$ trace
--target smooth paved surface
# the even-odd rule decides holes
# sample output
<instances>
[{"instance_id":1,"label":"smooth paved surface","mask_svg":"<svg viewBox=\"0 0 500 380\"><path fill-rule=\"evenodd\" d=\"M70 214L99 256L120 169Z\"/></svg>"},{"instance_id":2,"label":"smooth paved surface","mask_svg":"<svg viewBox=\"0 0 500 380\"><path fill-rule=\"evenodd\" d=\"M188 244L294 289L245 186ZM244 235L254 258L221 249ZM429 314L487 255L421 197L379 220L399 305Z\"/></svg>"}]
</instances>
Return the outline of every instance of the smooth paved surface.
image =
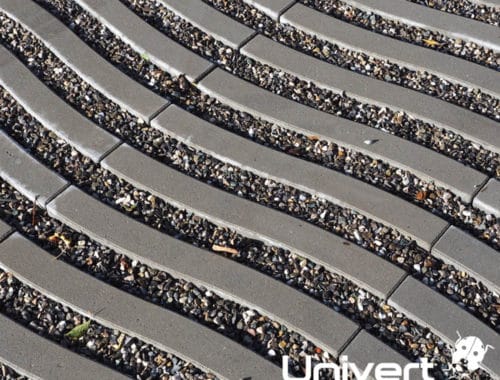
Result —
<instances>
[{"instance_id":1,"label":"smooth paved surface","mask_svg":"<svg viewBox=\"0 0 500 380\"><path fill-rule=\"evenodd\" d=\"M452 345L458 340L457 331L461 334L462 337L473 336L478 337L485 345L489 344L495 347L500 347L500 335L454 303L446 299L440 294L411 277L407 277L400 286L389 299L389 304L404 312L407 316L428 327ZM496 376L500 376L500 350L490 350L485 357L483 363L484 367Z\"/></svg>"},{"instance_id":2,"label":"smooth paved surface","mask_svg":"<svg viewBox=\"0 0 500 380\"><path fill-rule=\"evenodd\" d=\"M492 178L488 182L476 195L473 202L473 206L483 210L488 213L495 215L497 218L500 217L500 181L496 179Z\"/></svg>"},{"instance_id":3,"label":"smooth paved surface","mask_svg":"<svg viewBox=\"0 0 500 380\"><path fill-rule=\"evenodd\" d=\"M0 313L0 361L8 365L22 375L34 380L52 380L59 379L86 380L91 379L124 380L129 378L104 366L60 346L42 337L4 316Z\"/></svg>"},{"instance_id":4,"label":"smooth paved surface","mask_svg":"<svg viewBox=\"0 0 500 380\"><path fill-rule=\"evenodd\" d=\"M11 231L13 231L13 230L9 225L4 222L0 220L0 242L8 236ZM5 199L0 198L0 202L5 201Z\"/></svg>"},{"instance_id":5,"label":"smooth paved surface","mask_svg":"<svg viewBox=\"0 0 500 380\"><path fill-rule=\"evenodd\" d=\"M287 157L286 161L279 159L280 155L273 150L255 147L252 152L245 151L240 147L215 139L208 141L207 137L196 143L200 146L207 145L210 141L214 146L204 148L215 155L235 163L244 168L249 168L256 173L325 198L338 205L356 210L362 214L386 224L412 237L423 247L428 249L444 229L448 223L407 202L345 175L293 157ZM230 82L234 80L241 81L217 68L200 82L200 86L207 92L224 102L230 103L235 108L254 113L280 125L289 126L282 121L288 119L296 125L309 125L319 122L318 118L311 119L304 114L298 104L291 101L285 105L286 99L277 97L276 101L283 99L282 105L263 97L264 93L256 92L249 94L240 82L240 87L234 87ZM268 117L273 112L280 116ZM190 142L194 143L193 135ZM301 117L302 121L296 122Z\"/></svg>"},{"instance_id":6,"label":"smooth paved surface","mask_svg":"<svg viewBox=\"0 0 500 380\"><path fill-rule=\"evenodd\" d=\"M319 38L355 51L360 51L377 58L388 60L401 66L420 71L427 71L454 82L463 83L469 87L476 87L497 97L500 97L500 84L498 80L498 74L493 70L453 56L381 35L342 21L312 9L299 3L293 6L280 17L281 22L295 27Z\"/></svg>"},{"instance_id":7,"label":"smooth paved surface","mask_svg":"<svg viewBox=\"0 0 500 380\"><path fill-rule=\"evenodd\" d=\"M0 129L0 176L14 187L29 199L43 206L53 197L60 193L67 185L67 181L37 161L31 156L20 146L4 133Z\"/></svg>"},{"instance_id":8,"label":"smooth paved surface","mask_svg":"<svg viewBox=\"0 0 500 380\"><path fill-rule=\"evenodd\" d=\"M267 380L271 376L276 379L280 374L279 368L256 354L222 335L189 319L128 294L94 278L60 261L54 260L52 256L16 233L10 237L0 245L0 267L12 273L18 278L58 302L62 302L78 312L91 318L104 325L136 337L161 349L176 355L216 374L225 379L247 378Z\"/></svg>"},{"instance_id":9,"label":"smooth paved surface","mask_svg":"<svg viewBox=\"0 0 500 380\"><path fill-rule=\"evenodd\" d=\"M319 302L257 271L226 258L181 241L157 231L116 211L72 186L49 205L49 213L75 229L84 233L105 245L155 268L162 269L174 276L185 279L199 285L212 290L225 297L259 311L309 338L331 353L335 355L346 345L357 329L357 325ZM296 313L297 309L307 311L303 313Z\"/></svg>"},{"instance_id":10,"label":"smooth paved surface","mask_svg":"<svg viewBox=\"0 0 500 380\"><path fill-rule=\"evenodd\" d=\"M398 311L453 345L457 330L464 336L478 336L485 343L498 348L487 353L484 365L494 377L500 374L500 339L493 329L449 299L371 252L302 220L218 189L188 176L130 147L90 122L45 86L13 55L0 46L0 83L28 113L68 144L130 184L168 202L251 239L289 250L351 280L361 289L389 301ZM174 139L222 161L222 165L239 167L256 175L304 191L360 213L402 233L444 261L483 283L490 291L499 291L499 253L437 216L373 185L266 147L194 116L151 92L105 60L55 17L31 1L0 0L0 10L20 22L79 76L108 99ZM124 255L198 285L255 310L305 337L333 356L346 355L360 366L372 361L408 362L388 343L369 334L341 314L293 288L238 261L175 239L78 190L34 159L34 155L0 132L0 177L29 198L48 208L49 215ZM409 172L459 195L463 201L499 216L498 182L431 150L379 130L312 109L246 82L214 66L143 21L120 1L75 0L139 54L175 76L183 74L199 86L209 108L208 94L234 108L306 136L327 140ZM56 259L0 221L0 267L50 297L107 326L118 329L227 379L281 379L281 370L256 353L202 325L112 287ZM499 153L499 124L472 112L416 92L350 72L292 50L262 36L200 0L160 0L163 5L210 36L258 60L327 89L410 114L456 132L493 151ZM360 52L500 97L500 82L496 71L461 59L362 29L289 0L242 0L274 19L329 42ZM409 23L423 21L431 30L440 19L445 33L457 33L489 43L490 32L474 35L477 31L496 30L480 23L400 0L388 11L389 2L358 0ZM64 356L40 357L33 353L37 343L25 348L16 331L11 350L0 345L0 360L33 376L31 365L39 360L41 370L71 354L66 348L54 346ZM82 372L77 369L71 376L51 374L45 378L77 378ZM2 219L9 220L10 205L1 204ZM102 371L110 371L79 356L85 363ZM120 377L114 370L110 376L97 374L92 378ZM62 369L67 370L75 361L70 358ZM2 108L0 117L9 117L7 108ZM16 320L13 330L24 329ZM417 13L408 15L408 9L418 9ZM3 359L16 355L16 362ZM476 296L486 297L486 289Z\"/></svg>"},{"instance_id":11,"label":"smooth paved surface","mask_svg":"<svg viewBox=\"0 0 500 380\"><path fill-rule=\"evenodd\" d=\"M243 235L255 238L284 248L303 257L307 257L331 271L339 273L382 298L386 297L402 278L404 272L395 266L353 244L346 245L346 240L285 214L232 195L184 175L142 154L127 146L122 146L103 162L103 166L120 177L140 188L146 189L182 209L186 208L218 225L226 226L239 232ZM192 116L185 118L184 122L175 123L180 130L190 122L202 128L206 127ZM168 128L171 124L169 117L183 116L174 111L157 122Z\"/></svg>"},{"instance_id":12,"label":"smooth paved surface","mask_svg":"<svg viewBox=\"0 0 500 380\"><path fill-rule=\"evenodd\" d=\"M243 0L247 3L262 12L276 21L278 20L280 15L287 9L297 1L295 0Z\"/></svg>"},{"instance_id":13,"label":"smooth paved surface","mask_svg":"<svg viewBox=\"0 0 500 380\"><path fill-rule=\"evenodd\" d=\"M175 76L183 74L189 79L194 81L207 71L212 65L212 64L181 45L168 38L137 16L118 0L77 0L78 3L123 40L132 46L137 51L164 70Z\"/></svg>"},{"instance_id":14,"label":"smooth paved surface","mask_svg":"<svg viewBox=\"0 0 500 380\"><path fill-rule=\"evenodd\" d=\"M500 133L498 133L498 123L485 117L458 106L400 86L357 74L351 71L317 60L310 56L298 52L263 36L258 36L245 45L242 52L260 62L266 63L298 77L339 94L343 93L364 103L373 104L397 111L403 111L415 118L455 132L481 145L491 147L492 151L500 152ZM482 128L477 128L478 124Z\"/></svg>"},{"instance_id":15,"label":"smooth paved surface","mask_svg":"<svg viewBox=\"0 0 500 380\"><path fill-rule=\"evenodd\" d=\"M119 140L90 121L68 105L45 85L27 68L18 59L2 46L0 46L0 84L34 117L46 127L62 139L69 142L74 148L98 163L102 158L119 144Z\"/></svg>"},{"instance_id":16,"label":"smooth paved surface","mask_svg":"<svg viewBox=\"0 0 500 380\"><path fill-rule=\"evenodd\" d=\"M389 1L371 0L343 0L348 4L363 10L368 10L387 18L394 19L406 24L440 32L446 35L454 38L468 40L497 51L500 51L500 40L497 27L459 16L444 12L438 13L435 10L412 3L408 1L398 0Z\"/></svg>"},{"instance_id":17,"label":"smooth paved surface","mask_svg":"<svg viewBox=\"0 0 500 380\"><path fill-rule=\"evenodd\" d=\"M495 291L500 295L500 254L490 247L463 231L453 226L451 226L443 235L434 246L432 250L433 255L442 259L446 262L452 263L456 267L472 275L478 280L482 281L490 289Z\"/></svg>"},{"instance_id":18,"label":"smooth paved surface","mask_svg":"<svg viewBox=\"0 0 500 380\"><path fill-rule=\"evenodd\" d=\"M403 367L409 363L410 361L368 333L363 329L350 343L342 353L342 355L346 355L350 363L355 363L358 367L362 369L366 368L369 363L375 363L376 366L379 363L396 363ZM373 375L370 379L374 379Z\"/></svg>"},{"instance_id":19,"label":"smooth paved surface","mask_svg":"<svg viewBox=\"0 0 500 380\"><path fill-rule=\"evenodd\" d=\"M253 30L223 14L201 1L195 0L158 0L170 10L174 12L201 30L234 49L237 49L254 34Z\"/></svg>"},{"instance_id":20,"label":"smooth paved surface","mask_svg":"<svg viewBox=\"0 0 500 380\"><path fill-rule=\"evenodd\" d=\"M113 66L100 56L60 21L38 5L31 1L0 0L0 8L10 16L32 32L65 63L69 66L80 76L105 95L126 109L147 121L169 102L155 94L130 78Z\"/></svg>"}]
</instances>

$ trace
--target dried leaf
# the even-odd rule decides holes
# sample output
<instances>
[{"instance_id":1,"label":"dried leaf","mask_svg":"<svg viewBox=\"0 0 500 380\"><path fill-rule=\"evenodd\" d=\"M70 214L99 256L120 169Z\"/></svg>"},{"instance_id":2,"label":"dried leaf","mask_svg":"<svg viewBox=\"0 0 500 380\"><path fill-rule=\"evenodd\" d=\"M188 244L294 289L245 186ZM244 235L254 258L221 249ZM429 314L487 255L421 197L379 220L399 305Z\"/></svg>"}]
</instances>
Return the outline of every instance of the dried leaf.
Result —
<instances>
[{"instance_id":1,"label":"dried leaf","mask_svg":"<svg viewBox=\"0 0 500 380\"><path fill-rule=\"evenodd\" d=\"M423 39L423 42L427 45L432 47L436 46L440 46L442 44L434 40L430 39Z\"/></svg>"},{"instance_id":2,"label":"dried leaf","mask_svg":"<svg viewBox=\"0 0 500 380\"><path fill-rule=\"evenodd\" d=\"M65 336L73 339L78 339L84 335L86 333L90 326L90 320L88 320L88 321L76 326L71 330L67 333L66 332Z\"/></svg>"},{"instance_id":3,"label":"dried leaf","mask_svg":"<svg viewBox=\"0 0 500 380\"><path fill-rule=\"evenodd\" d=\"M236 255L239 254L239 251L233 248L229 247L222 246L214 244L211 249L217 252L223 252L228 253L232 255Z\"/></svg>"},{"instance_id":4,"label":"dried leaf","mask_svg":"<svg viewBox=\"0 0 500 380\"><path fill-rule=\"evenodd\" d=\"M427 194L425 191L418 191L416 195L416 199L420 201L424 200L426 198Z\"/></svg>"}]
</instances>

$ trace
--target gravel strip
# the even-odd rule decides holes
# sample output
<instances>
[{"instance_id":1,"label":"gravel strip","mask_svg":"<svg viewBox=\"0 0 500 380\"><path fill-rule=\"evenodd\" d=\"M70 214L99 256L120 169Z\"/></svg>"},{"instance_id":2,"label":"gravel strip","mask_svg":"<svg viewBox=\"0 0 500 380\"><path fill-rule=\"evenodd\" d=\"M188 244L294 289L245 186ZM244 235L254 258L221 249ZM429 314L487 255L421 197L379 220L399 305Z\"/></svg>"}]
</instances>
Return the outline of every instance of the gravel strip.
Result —
<instances>
[{"instance_id":1,"label":"gravel strip","mask_svg":"<svg viewBox=\"0 0 500 380\"><path fill-rule=\"evenodd\" d=\"M392 167L385 163L325 141L320 141L311 136L301 135L233 110L210 97L203 95L183 77L173 78L142 58L127 45L118 40L106 29L92 29L95 21L79 8L78 16L74 16L77 22L71 25L81 31L95 31L86 36L87 41L99 41L95 48L111 61L157 92L172 99L188 110L211 122L245 136L253 139L258 142L342 172L383 188L417 204L470 231L476 236L497 248L500 226L496 218L466 204L451 192L421 179L406 171ZM115 113L120 112L124 122L139 124L138 120L118 109L74 75L40 44L40 48L50 59L40 63L32 59L33 54L26 55L23 50L21 57L36 74L50 86L97 123L115 133L143 151L165 162L164 154L157 155L160 135L150 128L144 126L143 131L150 131L149 143L154 147L145 147L144 132L139 141L131 134L138 135L136 130L125 131L123 126L117 127ZM177 162L179 157L172 157L167 163L184 172L188 170ZM110 113L105 110L91 110L96 102L103 103ZM449 134L433 134L441 144ZM81 85L88 91L93 91L92 95L81 96ZM367 117L377 115L373 109ZM19 55L20 48L13 50ZM262 78L268 75L263 71ZM500 163L496 166L500 171ZM123 124L120 119L117 124Z\"/></svg>"},{"instance_id":2,"label":"gravel strip","mask_svg":"<svg viewBox=\"0 0 500 380\"><path fill-rule=\"evenodd\" d=\"M347 49L310 35L290 25L277 23L263 13L241 0L227 2L223 0L202 0L218 10L274 40L302 52L343 68L365 75L433 96L468 109L496 120L500 120L500 100L480 90L446 80L424 71L417 71L399 65L386 60L370 56L364 53ZM153 0L143 0L150 8L158 8L148 16L156 25L162 25L168 34L181 34L177 39L187 33L183 28L176 32L169 29L178 29L171 13L162 9L163 7ZM144 16L146 6L138 6L134 0L120 0ZM229 69L237 73L240 65L229 61ZM221 54L212 54L206 58L216 57ZM218 57L218 61L224 60ZM160 17L164 19L163 24Z\"/></svg>"},{"instance_id":3,"label":"gravel strip","mask_svg":"<svg viewBox=\"0 0 500 380\"><path fill-rule=\"evenodd\" d=\"M300 288L305 287L306 293L313 294L320 288L317 282L310 284L309 272L302 278L296 273L315 268L315 264L294 256L288 252L275 247L268 247L260 242L245 238L227 229L220 228L197 216L171 206L143 191L136 189L95 165L46 131L10 98L4 93L2 111L6 131L40 159L79 186L108 204L162 231L208 249L215 245L235 247L239 254L233 258ZM497 326L498 312L495 307L499 298L473 279L436 259L396 233L351 211L330 205L311 196L228 166L199 152L194 151L181 144L176 144L169 153L165 151L156 158L171 156L173 167L184 168L187 164L188 174L207 180L220 178L218 185L234 192L240 189L253 194L249 198L266 204L271 200L271 206L290 212L296 209L303 215L309 213L308 208L312 208L314 214L306 218L371 250L409 271L419 278L424 277L422 282L436 286L444 294L460 303L464 303L484 320L489 319L492 326ZM280 263L294 262L293 267L281 273ZM164 144L165 138L159 137L156 145L168 149ZM143 131L150 127L142 126ZM39 136L45 136L41 142Z\"/></svg>"},{"instance_id":4,"label":"gravel strip","mask_svg":"<svg viewBox=\"0 0 500 380\"><path fill-rule=\"evenodd\" d=\"M493 50L481 46L475 43L449 37L443 34L407 24L399 21L382 17L378 14L362 10L351 6L339 0L301 0L302 3L324 13L347 22L384 35L417 45L432 49L464 59L496 70L500 70L500 57L498 53Z\"/></svg>"},{"instance_id":5,"label":"gravel strip","mask_svg":"<svg viewBox=\"0 0 500 380\"><path fill-rule=\"evenodd\" d=\"M94 276L141 298L183 314L240 342L278 364L283 354L290 354L294 372L298 372L305 354L313 355L315 362L327 362L332 360L328 354L285 327L231 301L225 300L205 289L175 278L164 272L153 269L139 262L117 253L49 217L45 211L37 207L34 213L32 203L0 179L0 199L9 200L0 204L0 217L56 257ZM238 260L285 282L303 291L361 324L366 329L410 358L427 357L439 367L436 378L447 378L451 348L427 329L420 326L381 300L337 275L328 272L311 262L286 251L243 238L231 231L214 228L210 223L183 210L177 210L175 214L163 215L162 221L170 222L178 236L183 233L182 228L190 230L184 238L197 245L218 244L230 245L238 250ZM142 205L131 200L122 207L149 214L161 200L154 200L150 195L134 190L135 196L142 200ZM106 181L110 189L121 184L108 177ZM83 159L78 152L73 151L68 157ZM206 226L213 228L207 240L207 231L201 229ZM36 135L41 131L34 129L25 133ZM33 213L36 218L33 226ZM39 145L37 151L42 149Z\"/></svg>"},{"instance_id":6,"label":"gravel strip","mask_svg":"<svg viewBox=\"0 0 500 380\"><path fill-rule=\"evenodd\" d=\"M464 17L472 19L493 25L498 26L500 22L500 11L495 7L484 4L480 4L476 2L467 0L408 0L408 1L442 11Z\"/></svg>"},{"instance_id":7,"label":"gravel strip","mask_svg":"<svg viewBox=\"0 0 500 380\"><path fill-rule=\"evenodd\" d=\"M35 72L40 72L49 85L57 84L53 90L63 94L67 101L79 107L86 115L151 156L187 174L239 195L297 216L344 237L371 250L406 269L431 286L437 286L440 291L457 302L464 304L483 320L489 320L489 325L498 326L498 311L494 305L499 303L496 296L488 292L484 286L437 260L398 233L349 210L344 209L291 188L257 177L251 173L243 171L220 162L200 152L195 151L161 134L118 108L73 75L68 77L60 74L69 73L64 67L56 68L56 77L61 79L57 81L51 79L54 74L54 67L39 67L37 61L30 59L29 64ZM177 80L181 89L187 86L187 82L182 77ZM53 63L53 56L47 55L45 62ZM46 53L37 51L35 55Z\"/></svg>"},{"instance_id":8,"label":"gravel strip","mask_svg":"<svg viewBox=\"0 0 500 380\"><path fill-rule=\"evenodd\" d=\"M215 377L168 353L159 350L152 346L119 331L104 326L92 320L88 329L80 338L75 339L64 336L76 326L89 321L86 317L59 303L54 301L20 281L10 273L0 270L0 311L11 318L27 327L32 331L80 354L102 363L114 369L138 379L154 378L163 379L214 379ZM7 190L2 183L0 191L4 195L13 196L20 200L20 195L11 189Z\"/></svg>"},{"instance_id":9,"label":"gravel strip","mask_svg":"<svg viewBox=\"0 0 500 380\"><path fill-rule=\"evenodd\" d=\"M2 363L0 363L0 379L3 380L28 380L28 378L18 373L13 369L7 365Z\"/></svg>"}]
</instances>

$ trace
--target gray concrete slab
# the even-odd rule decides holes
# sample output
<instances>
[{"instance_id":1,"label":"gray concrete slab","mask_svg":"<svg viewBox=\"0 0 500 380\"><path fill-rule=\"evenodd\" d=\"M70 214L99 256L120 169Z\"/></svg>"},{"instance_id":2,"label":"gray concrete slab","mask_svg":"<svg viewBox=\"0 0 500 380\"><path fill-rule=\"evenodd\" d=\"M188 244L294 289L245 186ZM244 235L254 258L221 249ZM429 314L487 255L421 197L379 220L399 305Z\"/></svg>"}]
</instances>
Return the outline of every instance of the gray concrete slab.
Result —
<instances>
[{"instance_id":1,"label":"gray concrete slab","mask_svg":"<svg viewBox=\"0 0 500 380\"><path fill-rule=\"evenodd\" d=\"M488 213L493 214L498 217L500 217L500 182L493 178L488 181L488 183L478 192L473 201L473 206L478 208Z\"/></svg>"},{"instance_id":2,"label":"gray concrete slab","mask_svg":"<svg viewBox=\"0 0 500 380\"><path fill-rule=\"evenodd\" d=\"M243 25L206 4L201 1L195 0L157 0L163 5L201 30L234 49L237 49L254 34L253 29Z\"/></svg>"},{"instance_id":3,"label":"gray concrete slab","mask_svg":"<svg viewBox=\"0 0 500 380\"><path fill-rule=\"evenodd\" d=\"M41 379L45 380L64 379L82 380L95 379L124 380L128 377L76 353L38 335L19 324L0 314L0 334L1 338L0 351L0 360L14 369L20 374L32 379Z\"/></svg>"},{"instance_id":4,"label":"gray concrete slab","mask_svg":"<svg viewBox=\"0 0 500 380\"><path fill-rule=\"evenodd\" d=\"M361 330L358 335L354 338L342 353L342 356L346 355L349 362L357 365L361 369L365 369L368 364L373 362L376 365L380 363L396 363L403 367L409 363L410 361L387 345L382 342L364 330ZM410 379L413 380L417 380L416 375ZM375 379L372 372L370 379Z\"/></svg>"},{"instance_id":5,"label":"gray concrete slab","mask_svg":"<svg viewBox=\"0 0 500 380\"><path fill-rule=\"evenodd\" d=\"M446 298L437 292L426 286L413 278L407 277L399 287L389 299L389 304L404 313L410 318L416 321L420 324L428 327L447 342L453 346L458 339L457 330L462 337L473 336L479 338L485 345L489 344L495 347L500 347L500 335L456 304ZM495 376L500 376L500 350L489 350L483 360L482 367Z\"/></svg>"},{"instance_id":6,"label":"gray concrete slab","mask_svg":"<svg viewBox=\"0 0 500 380\"><path fill-rule=\"evenodd\" d=\"M387 18L396 19L403 23L442 33L448 36L459 39L468 40L497 51L500 51L500 40L497 27L483 23L479 23L473 20L448 13L437 11L431 8L418 5L407 1L399 0L389 2L376 0L345 0L345 3L363 10L371 11Z\"/></svg>"},{"instance_id":7,"label":"gray concrete slab","mask_svg":"<svg viewBox=\"0 0 500 380\"><path fill-rule=\"evenodd\" d=\"M126 216L94 199L76 188L70 188L49 204L49 213L77 230L89 235L96 240L132 258L204 287L268 316L310 339L335 356L346 345L358 328L356 324L321 303L282 283L241 264L166 235Z\"/></svg>"},{"instance_id":8,"label":"gray concrete slab","mask_svg":"<svg viewBox=\"0 0 500 380\"><path fill-rule=\"evenodd\" d=\"M29 155L24 149L12 140L2 131L0 131L0 176L7 182L32 201L36 200L37 203L43 206L54 196L60 193L67 185L67 181L47 168Z\"/></svg>"},{"instance_id":9,"label":"gray concrete slab","mask_svg":"<svg viewBox=\"0 0 500 380\"><path fill-rule=\"evenodd\" d=\"M119 140L87 119L66 103L47 87L20 61L5 48L0 45L0 83L29 113L46 127L77 150L97 162L119 144Z\"/></svg>"},{"instance_id":10,"label":"gray concrete slab","mask_svg":"<svg viewBox=\"0 0 500 380\"><path fill-rule=\"evenodd\" d=\"M51 255L19 235L15 233L0 245L0 267L14 274L17 278L58 302L62 303L104 325L121 331L153 345L162 350L172 353L193 364L214 373L224 379L248 378L259 379L279 378L281 371L278 367L237 343L195 322L176 313L139 299L92 277L65 263L53 259Z\"/></svg>"},{"instance_id":11,"label":"gray concrete slab","mask_svg":"<svg viewBox=\"0 0 500 380\"><path fill-rule=\"evenodd\" d=\"M276 21L278 21L280 15L287 9L297 1L295 0L244 0L244 2L254 7Z\"/></svg>"},{"instance_id":12,"label":"gray concrete slab","mask_svg":"<svg viewBox=\"0 0 500 380\"><path fill-rule=\"evenodd\" d=\"M0 0L0 8L10 17L21 24L33 33L59 58L77 73L81 77L104 95L132 113L147 121L169 102L149 90L123 73L99 55L55 17L33 2L10 0Z\"/></svg>"},{"instance_id":13,"label":"gray concrete slab","mask_svg":"<svg viewBox=\"0 0 500 380\"><path fill-rule=\"evenodd\" d=\"M121 39L133 47L133 49L148 57L149 60L164 70L175 76L183 74L189 79L194 81L207 71L213 65L209 62L186 48L172 40L147 23L137 16L118 0L108 0L104 2L100 0L78 0L77 3L98 19L101 23L107 27Z\"/></svg>"},{"instance_id":14,"label":"gray concrete slab","mask_svg":"<svg viewBox=\"0 0 500 380\"><path fill-rule=\"evenodd\" d=\"M212 221L213 223L233 229L246 236L288 249L292 252L308 258L334 272L341 274L355 283L382 298L386 298L405 274L402 270L365 250L353 244L349 244L343 239L290 216L217 189L178 172L142 154L130 147L124 145L114 152L103 161L103 166L120 177L140 188L145 189L182 209L187 209ZM178 109L153 122L168 128L175 123L182 130L187 124L196 125L200 130L206 127L202 121L192 116L184 116L182 111ZM211 133L209 128L206 133Z\"/></svg>"},{"instance_id":15,"label":"gray concrete slab","mask_svg":"<svg viewBox=\"0 0 500 380\"><path fill-rule=\"evenodd\" d=\"M478 280L483 282L489 289L494 291L500 295L500 254L490 247L463 231L453 226L451 226L443 235L434 246L432 250L432 254L452 264L459 269L469 273Z\"/></svg>"},{"instance_id":16,"label":"gray concrete slab","mask_svg":"<svg viewBox=\"0 0 500 380\"><path fill-rule=\"evenodd\" d=\"M498 81L498 73L490 69L456 57L401 41L357 27L297 3L293 6L280 17L281 22L293 25L297 28L317 37L355 51L360 51L377 58L383 59L414 70L431 72L440 77L455 82L462 83L469 87L476 87L496 97L500 97L500 81Z\"/></svg>"},{"instance_id":17,"label":"gray concrete slab","mask_svg":"<svg viewBox=\"0 0 500 380\"><path fill-rule=\"evenodd\" d=\"M341 206L350 208L396 229L416 240L423 248L428 249L448 224L446 222L412 204L353 178L302 160L289 156L284 161L282 154L264 148L257 156L256 148L246 152L236 145L228 145L227 141L211 139L212 146L203 148L217 157L235 163L241 167L248 168L260 175L273 178L278 181L317 195ZM306 127L311 131L324 135L320 129L331 129L332 119L327 123L320 119L322 115L331 116L314 110L314 117L298 104L265 91L245 91L245 82L217 68L200 82L199 87L211 95L231 106L288 128L292 124ZM208 140L198 142L202 146L208 144ZM189 145L194 144L194 136L192 136ZM247 87L252 86L257 90L259 88L248 83ZM271 100L270 96L276 96Z\"/></svg>"},{"instance_id":18,"label":"gray concrete slab","mask_svg":"<svg viewBox=\"0 0 500 380\"><path fill-rule=\"evenodd\" d=\"M428 122L460 134L467 138L484 146L491 146L493 151L500 152L500 135L498 131L498 123L483 116L458 106L436 98L389 83L355 73L324 62L275 42L263 36L258 36L243 47L242 52L257 60L293 74L304 80L312 82L335 93L345 93L363 102L406 112L415 118ZM476 127L481 124L481 128Z\"/></svg>"},{"instance_id":19,"label":"gray concrete slab","mask_svg":"<svg viewBox=\"0 0 500 380\"><path fill-rule=\"evenodd\" d=\"M14 229L4 222L0 220L0 242L10 234L13 230ZM0 198L0 203L2 200L2 198Z\"/></svg>"}]
</instances>

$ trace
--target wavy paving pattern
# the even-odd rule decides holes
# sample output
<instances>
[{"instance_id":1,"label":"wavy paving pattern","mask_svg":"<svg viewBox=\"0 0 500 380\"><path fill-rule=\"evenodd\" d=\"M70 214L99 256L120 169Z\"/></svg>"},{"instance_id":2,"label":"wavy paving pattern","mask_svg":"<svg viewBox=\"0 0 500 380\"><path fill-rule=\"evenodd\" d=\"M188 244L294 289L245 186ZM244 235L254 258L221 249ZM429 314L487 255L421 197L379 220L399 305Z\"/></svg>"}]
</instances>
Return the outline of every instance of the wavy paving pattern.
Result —
<instances>
[{"instance_id":1,"label":"wavy paving pattern","mask_svg":"<svg viewBox=\"0 0 500 380\"><path fill-rule=\"evenodd\" d=\"M428 360L434 379L498 379L500 375L500 76L499 3L495 0L427 1L317 0L0 0L0 379L282 379L282 359L287 356L289 374L304 376L307 363L339 366L344 355L361 368L370 362L394 362L403 366ZM457 331L491 346L476 370L466 360L453 360ZM321 371L321 378L333 379L332 368ZM344 369L345 378L356 378L356 371Z\"/></svg>"}]
</instances>

